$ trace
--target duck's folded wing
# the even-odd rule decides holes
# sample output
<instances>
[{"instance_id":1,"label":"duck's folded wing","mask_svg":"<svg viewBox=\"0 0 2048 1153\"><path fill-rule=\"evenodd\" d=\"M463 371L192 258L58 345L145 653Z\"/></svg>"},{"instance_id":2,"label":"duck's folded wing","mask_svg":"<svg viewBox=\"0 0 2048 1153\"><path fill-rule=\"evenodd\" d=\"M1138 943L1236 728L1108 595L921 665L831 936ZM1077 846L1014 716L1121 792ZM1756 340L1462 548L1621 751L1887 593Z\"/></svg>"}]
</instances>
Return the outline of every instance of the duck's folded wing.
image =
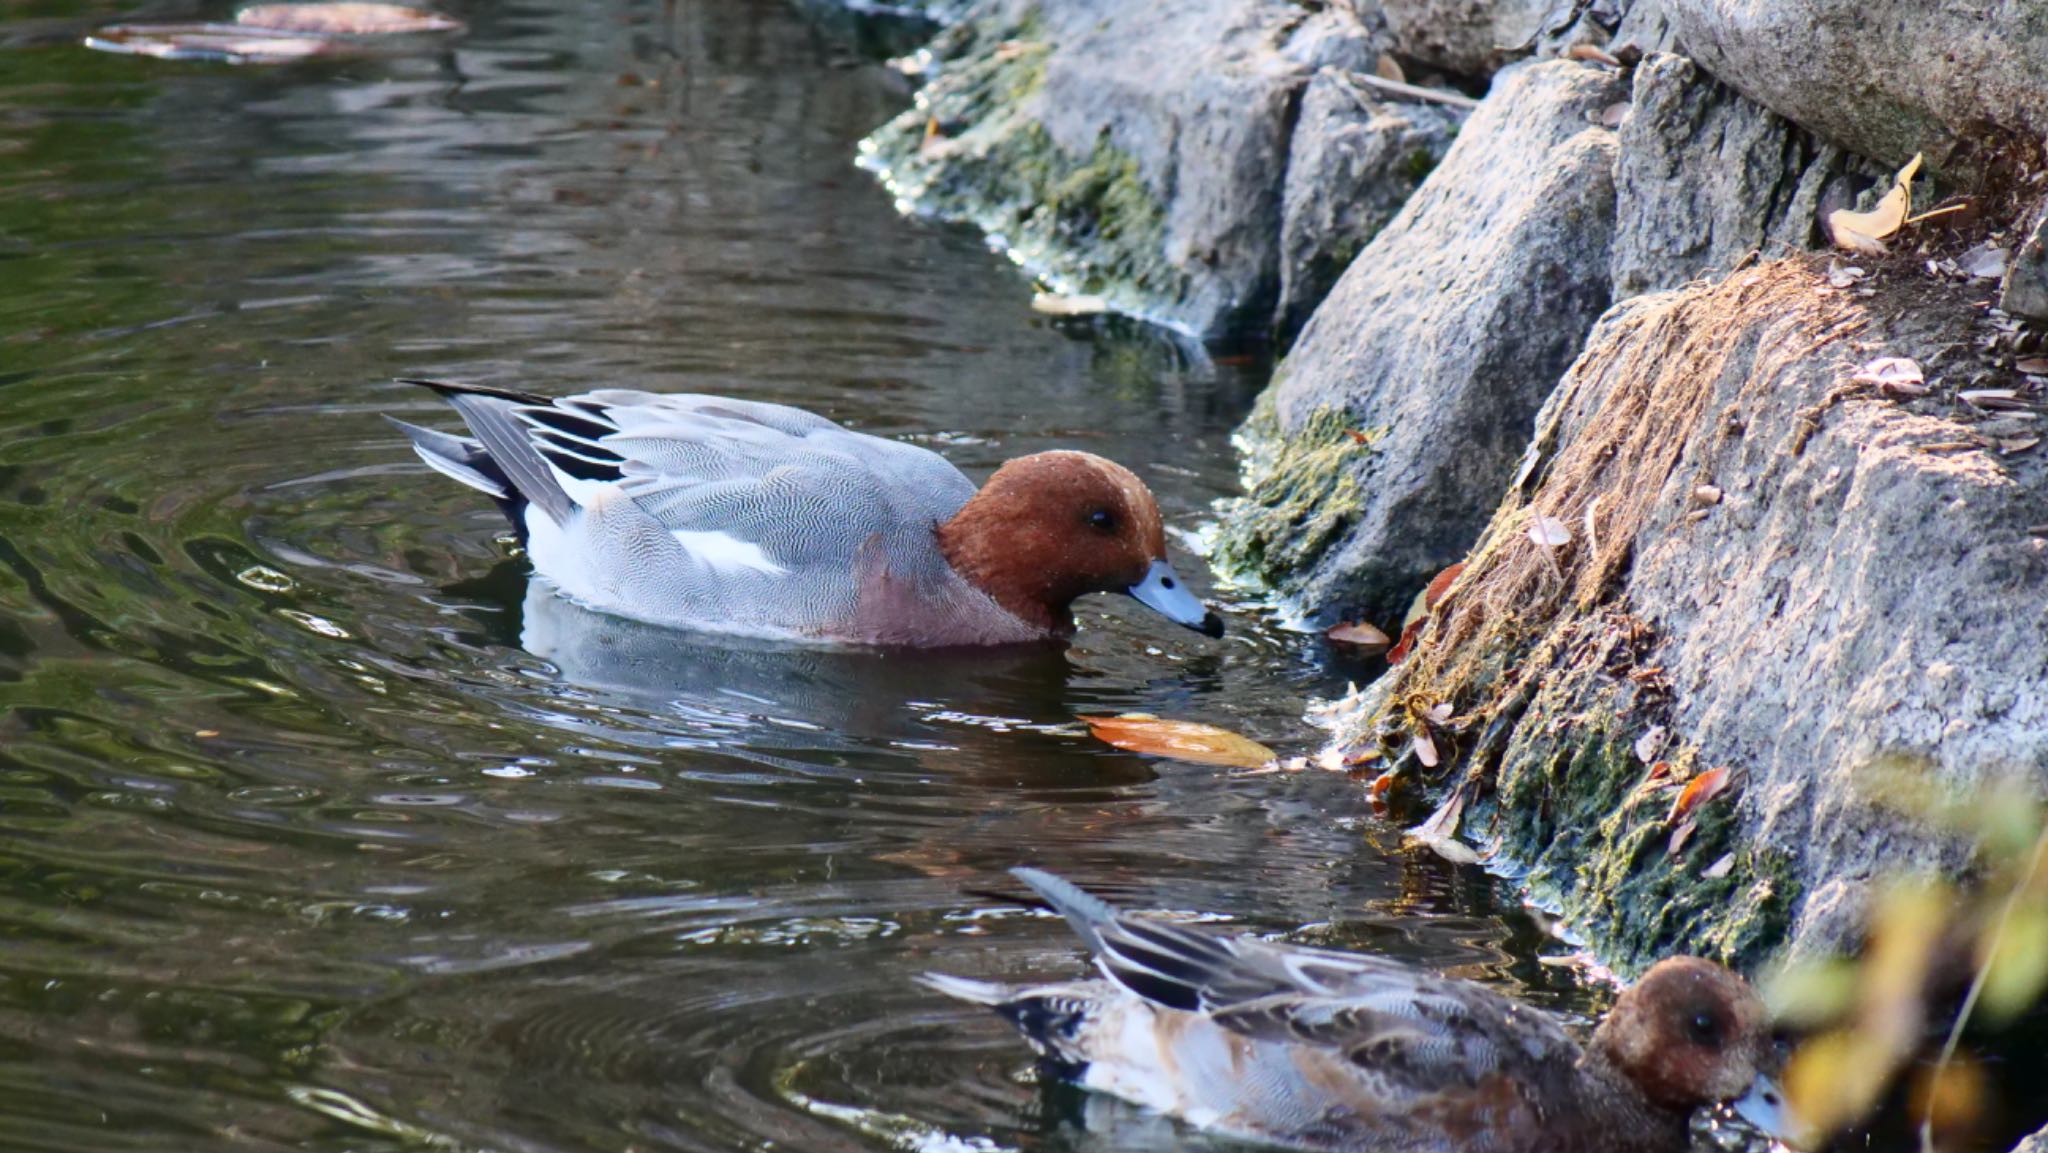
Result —
<instances>
[{"instance_id":1,"label":"duck's folded wing","mask_svg":"<svg viewBox=\"0 0 2048 1153\"><path fill-rule=\"evenodd\" d=\"M1082 932L1103 974L1152 1003L1206 1015L1224 1029L1250 1036L1340 1050L1358 1067L1406 1070L1417 1087L1454 1084L1498 1069L1577 1057L1577 1046L1556 1022L1471 983L1452 981L1388 959L1213 934L1153 919L1129 916L1058 878L1026 869L1017 872Z\"/></svg>"},{"instance_id":2,"label":"duck's folded wing","mask_svg":"<svg viewBox=\"0 0 2048 1153\"><path fill-rule=\"evenodd\" d=\"M605 390L564 398L463 394L452 395L484 445L518 487L560 523L603 488L623 493L693 553L718 567L737 566L786 571L809 564L848 565L868 536L929 531L973 495L974 485L944 458L918 447L853 432L822 417L786 406L702 395Z\"/></svg>"}]
</instances>

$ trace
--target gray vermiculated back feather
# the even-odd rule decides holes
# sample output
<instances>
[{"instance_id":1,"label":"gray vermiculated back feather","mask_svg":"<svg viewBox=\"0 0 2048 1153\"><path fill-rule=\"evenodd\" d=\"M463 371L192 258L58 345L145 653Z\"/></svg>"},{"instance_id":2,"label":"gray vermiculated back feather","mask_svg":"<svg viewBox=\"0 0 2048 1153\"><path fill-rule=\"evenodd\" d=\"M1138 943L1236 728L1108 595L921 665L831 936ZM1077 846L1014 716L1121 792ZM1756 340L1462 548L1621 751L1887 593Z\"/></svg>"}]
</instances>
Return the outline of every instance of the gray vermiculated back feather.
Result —
<instances>
[{"instance_id":1,"label":"gray vermiculated back feather","mask_svg":"<svg viewBox=\"0 0 2048 1153\"><path fill-rule=\"evenodd\" d=\"M703 395L601 390L551 401L461 392L447 393L500 471L564 533L536 533L532 547L536 568L565 592L589 605L660 623L746 632L845 635L860 608L863 549L885 563L890 586L922 616L1015 631L1023 627L952 571L936 544L936 529L972 497L976 486L945 459L923 448L854 432L814 414L780 405ZM592 481L615 486L631 503L586 509ZM735 561L726 540L754 548L776 571ZM689 534L724 534L709 541Z\"/></svg>"}]
</instances>

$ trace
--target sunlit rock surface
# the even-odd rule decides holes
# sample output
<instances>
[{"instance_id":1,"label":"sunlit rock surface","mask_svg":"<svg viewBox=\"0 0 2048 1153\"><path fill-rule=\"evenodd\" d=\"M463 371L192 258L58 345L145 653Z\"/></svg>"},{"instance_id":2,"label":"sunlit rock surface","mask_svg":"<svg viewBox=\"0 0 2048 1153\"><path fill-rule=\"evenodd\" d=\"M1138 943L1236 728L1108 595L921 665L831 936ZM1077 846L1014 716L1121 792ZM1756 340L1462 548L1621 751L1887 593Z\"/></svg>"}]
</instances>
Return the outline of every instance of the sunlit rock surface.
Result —
<instances>
[{"instance_id":1,"label":"sunlit rock surface","mask_svg":"<svg viewBox=\"0 0 2048 1153\"><path fill-rule=\"evenodd\" d=\"M1065 290L1104 296L1113 307L1205 336L1266 335L1282 291L1283 201L1299 206L1289 244L1303 268L1385 220L1377 208L1327 212L1333 237L1312 236L1314 190L1286 180L1291 154L1310 146L1296 131L1305 91L1318 71L1370 72L1384 49L1384 27L1375 10L1332 6L1313 12L1284 0L1203 0L1176 7L1171 20L1149 5L1083 0L988 0L932 43L933 75L915 107L871 136L863 156L909 207L983 227L1031 269ZM1398 202L1446 145L1456 118L1433 112L1389 113L1368 130L1386 139L1348 154L1380 166L1389 195ZM1355 195L1377 184L1374 172L1333 158L1323 168ZM1345 132L1352 121L1322 114L1309 123ZM1296 275L1293 307L1305 311L1304 276Z\"/></svg>"},{"instance_id":2,"label":"sunlit rock surface","mask_svg":"<svg viewBox=\"0 0 2048 1153\"><path fill-rule=\"evenodd\" d=\"M1283 194L1281 289L1278 324L1283 337L1297 333L1357 254L1395 215L1449 147L1463 119L1462 111L1439 104L1383 98L1343 69L1325 68L1317 73L1305 91L1290 148Z\"/></svg>"},{"instance_id":3,"label":"sunlit rock surface","mask_svg":"<svg viewBox=\"0 0 2048 1153\"><path fill-rule=\"evenodd\" d=\"M1910 0L1638 0L1661 9L1683 49L1723 81L1766 106L1859 153L1896 166L1921 151L1940 169L1963 142L1984 139L1988 128L2038 141L2048 133L2048 84L2043 84L2043 60L2048 58L2048 13L2032 3L1934 4Z\"/></svg>"},{"instance_id":4,"label":"sunlit rock surface","mask_svg":"<svg viewBox=\"0 0 2048 1153\"><path fill-rule=\"evenodd\" d=\"M1627 94L1618 72L1555 60L1504 70L1440 164L1395 219L1362 250L1302 333L1249 432L1255 442L1247 500L1226 524L1220 553L1226 565L1270 584L1314 611L1394 620L1423 580L1463 554L1484 523L1527 440L1529 422L1609 300L1608 249L1614 218L1615 133L1600 124L1601 112Z\"/></svg>"},{"instance_id":5,"label":"sunlit rock surface","mask_svg":"<svg viewBox=\"0 0 2048 1153\"><path fill-rule=\"evenodd\" d=\"M1723 272L1754 251L1769 257L1813 246L1822 191L1850 162L1843 152L1723 85L1684 56L1660 52L1645 58L1633 73L1632 106L1620 122L1620 149L1616 175L1618 224L1611 258L1616 298L1676 287L1698 276Z\"/></svg>"},{"instance_id":6,"label":"sunlit rock surface","mask_svg":"<svg viewBox=\"0 0 2048 1153\"><path fill-rule=\"evenodd\" d=\"M1966 851L1873 798L1886 770L1963 796L2009 774L2048 787L2048 527L2048 460L2026 451L2029 423L1964 403L1955 392L2010 378L2011 369L1978 353L1985 315L1941 285L1907 277L1882 282L1870 298L1829 286L1821 257L1800 257L1625 303L1604 319L1536 423L1537 463L1522 487L1508 491L1458 584L1412 656L1341 726L1350 741L1412 729L1414 702L1453 702L1463 734L1456 772L1485 818L1469 827L1530 870L1528 880L1618 961L1635 964L1678 950L1755 962L1788 936L1798 948L1839 947L1854 940L1870 883L1915 867L1961 868ZM1649 760L1670 761L1677 775L1725 765L1738 783L1674 852L1668 815L1677 790L1650 780ZM1851 380L1857 366L1880 356L1913 357L1939 385L1926 397L1903 398ZM1526 535L1532 517L1555 517L1573 536L1564 548L1542 549Z\"/></svg>"}]
</instances>

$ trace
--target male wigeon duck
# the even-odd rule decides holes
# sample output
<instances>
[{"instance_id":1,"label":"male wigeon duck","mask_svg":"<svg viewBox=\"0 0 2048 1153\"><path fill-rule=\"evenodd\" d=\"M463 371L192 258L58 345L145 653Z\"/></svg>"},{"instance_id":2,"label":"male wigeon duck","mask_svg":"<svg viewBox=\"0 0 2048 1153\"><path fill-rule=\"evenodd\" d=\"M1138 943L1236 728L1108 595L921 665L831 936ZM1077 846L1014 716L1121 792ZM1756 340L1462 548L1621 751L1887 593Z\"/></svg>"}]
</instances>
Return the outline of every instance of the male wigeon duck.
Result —
<instances>
[{"instance_id":1,"label":"male wigeon duck","mask_svg":"<svg viewBox=\"0 0 2048 1153\"><path fill-rule=\"evenodd\" d=\"M1696 958L1666 959L1622 995L1583 1047L1555 1018L1472 983L1437 976L1390 960L1209 933L1128 915L1056 876L1022 868L1013 872L1062 914L1090 949L1103 978L1015 987L931 973L923 980L943 993L992 1008L1016 1025L1052 1068L1083 1085L1220 1132L1298 1147L1383 1153L1680 1153L1688 1147L1688 1116L1700 1107L1728 1101L1743 1118L1776 1137L1788 1129L1781 1094L1767 1073L1777 1065L1763 1006L1746 981L1718 964Z\"/></svg>"},{"instance_id":2,"label":"male wigeon duck","mask_svg":"<svg viewBox=\"0 0 2048 1153\"><path fill-rule=\"evenodd\" d=\"M1008 461L980 489L942 456L921 447L854 432L817 415L787 406L704 395L605 390L558 398L479 386L415 380L451 401L475 437L459 437L396 421L422 459L437 471L495 498L524 537L534 570L560 592L588 607L665 626L824 642L927 647L1018 643L1065 636L1075 629L1070 604L1089 592L1124 592L1181 625L1220 637L1223 622L1186 589L1167 557L1161 516L1149 488L1128 469L1100 457L1076 451L1044 452Z\"/></svg>"}]
</instances>

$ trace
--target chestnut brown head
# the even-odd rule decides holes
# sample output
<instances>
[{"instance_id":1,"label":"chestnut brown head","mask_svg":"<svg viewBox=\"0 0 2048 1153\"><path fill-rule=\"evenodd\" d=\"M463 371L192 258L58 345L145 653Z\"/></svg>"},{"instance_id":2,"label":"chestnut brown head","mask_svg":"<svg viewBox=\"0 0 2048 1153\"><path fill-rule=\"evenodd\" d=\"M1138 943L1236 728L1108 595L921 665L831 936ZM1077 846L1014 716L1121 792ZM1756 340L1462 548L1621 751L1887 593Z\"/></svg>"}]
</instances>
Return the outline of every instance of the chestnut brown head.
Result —
<instances>
[{"instance_id":1,"label":"chestnut brown head","mask_svg":"<svg viewBox=\"0 0 2048 1153\"><path fill-rule=\"evenodd\" d=\"M1709 1104L1732 1103L1739 1114L1770 1135L1789 1140L1791 1124L1774 1076L1778 1063L1765 1006L1746 980L1719 964L1692 956L1662 960L1621 996L1594 1035L1592 1046L1596 1055L1635 1086L1651 1104L1681 1114Z\"/></svg>"},{"instance_id":2,"label":"chestnut brown head","mask_svg":"<svg viewBox=\"0 0 2048 1153\"><path fill-rule=\"evenodd\" d=\"M1186 590L1167 558L1162 520L1153 494L1139 478L1120 465L1089 453L1053 450L1004 463L978 494L938 530L941 549L952 568L1022 620L1058 633L1072 630L1071 602L1080 596L1097 592L1125 592L1178 623L1216 637L1222 635L1222 621Z\"/></svg>"}]
</instances>

